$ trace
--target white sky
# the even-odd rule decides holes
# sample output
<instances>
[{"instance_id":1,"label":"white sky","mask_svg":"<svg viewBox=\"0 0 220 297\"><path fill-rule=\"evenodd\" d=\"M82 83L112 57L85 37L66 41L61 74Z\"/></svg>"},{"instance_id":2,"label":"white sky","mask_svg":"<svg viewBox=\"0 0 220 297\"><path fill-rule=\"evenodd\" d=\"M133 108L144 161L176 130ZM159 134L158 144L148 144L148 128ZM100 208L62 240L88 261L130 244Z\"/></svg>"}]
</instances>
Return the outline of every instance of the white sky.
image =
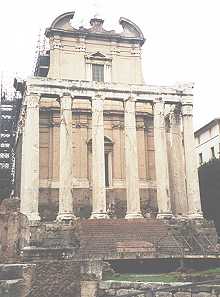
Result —
<instances>
[{"instance_id":1,"label":"white sky","mask_svg":"<svg viewBox=\"0 0 220 297\"><path fill-rule=\"evenodd\" d=\"M59 14L69 11L76 11L73 22L78 25L85 24L98 12L105 20L105 28L112 29L119 28L117 24L120 16L128 18L135 22L142 30L146 39L143 49L143 70L146 84L173 84L178 81L195 81L194 116L194 125L196 129L214 118L220 116L220 96L218 92L220 83L220 0L138 0L134 1L124 0L82 0L78 1L68 0L8 0L1 3L0 20L0 35L1 39L0 54L0 72L4 73L5 78L17 74L24 78L31 74L39 31L40 29L44 31Z\"/></svg>"}]
</instances>

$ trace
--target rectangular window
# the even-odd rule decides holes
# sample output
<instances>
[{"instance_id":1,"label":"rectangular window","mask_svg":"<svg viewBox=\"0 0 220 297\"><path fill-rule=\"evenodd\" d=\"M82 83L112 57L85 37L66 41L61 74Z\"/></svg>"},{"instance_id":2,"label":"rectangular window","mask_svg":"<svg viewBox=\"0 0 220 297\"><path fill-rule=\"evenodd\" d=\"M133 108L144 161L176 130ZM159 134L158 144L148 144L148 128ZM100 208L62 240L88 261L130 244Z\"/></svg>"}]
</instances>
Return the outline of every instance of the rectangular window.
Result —
<instances>
[{"instance_id":1,"label":"rectangular window","mask_svg":"<svg viewBox=\"0 0 220 297\"><path fill-rule=\"evenodd\" d=\"M214 158L215 158L215 152L214 147L211 147L211 157Z\"/></svg>"},{"instance_id":2,"label":"rectangular window","mask_svg":"<svg viewBox=\"0 0 220 297\"><path fill-rule=\"evenodd\" d=\"M92 80L95 81L104 82L104 65L94 64L92 64Z\"/></svg>"},{"instance_id":3,"label":"rectangular window","mask_svg":"<svg viewBox=\"0 0 220 297\"><path fill-rule=\"evenodd\" d=\"M200 166L203 162L203 158L202 153L199 153L199 160Z\"/></svg>"}]
</instances>

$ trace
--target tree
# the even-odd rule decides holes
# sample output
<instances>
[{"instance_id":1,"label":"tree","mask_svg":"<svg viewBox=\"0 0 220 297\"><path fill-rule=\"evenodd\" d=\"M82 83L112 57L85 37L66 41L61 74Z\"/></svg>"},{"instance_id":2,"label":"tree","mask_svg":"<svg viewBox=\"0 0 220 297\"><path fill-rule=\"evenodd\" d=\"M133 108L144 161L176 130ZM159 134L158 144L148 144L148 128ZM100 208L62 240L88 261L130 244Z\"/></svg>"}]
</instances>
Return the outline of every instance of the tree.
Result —
<instances>
[{"instance_id":1,"label":"tree","mask_svg":"<svg viewBox=\"0 0 220 297\"><path fill-rule=\"evenodd\" d=\"M198 170L200 187L201 199L202 208L204 215L205 218L213 220L215 224L218 235L220 236L220 159L218 159L214 158L208 162L201 165Z\"/></svg>"}]
</instances>

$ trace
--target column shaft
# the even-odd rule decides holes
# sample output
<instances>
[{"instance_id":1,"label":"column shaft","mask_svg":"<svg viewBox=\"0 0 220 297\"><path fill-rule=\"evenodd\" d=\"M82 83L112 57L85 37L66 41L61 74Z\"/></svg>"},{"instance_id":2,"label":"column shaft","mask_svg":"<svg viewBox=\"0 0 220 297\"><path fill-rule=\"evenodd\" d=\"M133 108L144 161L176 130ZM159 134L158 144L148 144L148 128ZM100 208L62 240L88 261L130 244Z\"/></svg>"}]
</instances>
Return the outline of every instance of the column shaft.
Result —
<instances>
[{"instance_id":1,"label":"column shaft","mask_svg":"<svg viewBox=\"0 0 220 297\"><path fill-rule=\"evenodd\" d=\"M105 179L105 172L104 149L104 129L103 114L104 98L100 95L96 95L92 100L92 200L92 211L91 218L98 219L107 218L106 207L106 200Z\"/></svg>"},{"instance_id":2,"label":"column shaft","mask_svg":"<svg viewBox=\"0 0 220 297\"><path fill-rule=\"evenodd\" d=\"M135 113L136 111L135 104L135 100L132 96L125 101L124 119L125 139L125 163L126 179L127 201L127 212L125 218L129 219L138 218L143 218L140 210L140 200L139 185L138 162L137 144L136 125L136 117Z\"/></svg>"},{"instance_id":3,"label":"column shaft","mask_svg":"<svg viewBox=\"0 0 220 297\"><path fill-rule=\"evenodd\" d=\"M181 124L180 110L175 108L173 112L170 113L169 120L169 131L167 136L168 144L168 158L169 166L170 186L171 206L173 214L178 215L186 215L188 207L186 191L185 180L184 152L183 146L183 142Z\"/></svg>"},{"instance_id":4,"label":"column shaft","mask_svg":"<svg viewBox=\"0 0 220 297\"><path fill-rule=\"evenodd\" d=\"M64 95L60 100L61 111L60 114L60 168L59 181L60 185L59 190L59 212L57 218L58 221L62 221L74 219L75 217L73 213L73 199L72 195L73 181L73 159L72 136L72 99L70 95Z\"/></svg>"},{"instance_id":5,"label":"column shaft","mask_svg":"<svg viewBox=\"0 0 220 297\"><path fill-rule=\"evenodd\" d=\"M26 116L24 127L22 149L22 158L21 181L21 202L20 211L27 216L30 221L37 221L41 219L38 212L39 186L39 102L40 98L39 95L34 94L26 97L25 99L27 103Z\"/></svg>"},{"instance_id":6,"label":"column shaft","mask_svg":"<svg viewBox=\"0 0 220 297\"><path fill-rule=\"evenodd\" d=\"M195 149L195 142L193 130L193 106L191 96L183 99L182 106L183 128L184 146L185 160L186 180L186 184L188 203L188 215L193 218L202 218L201 204L199 186L198 174L196 158Z\"/></svg>"},{"instance_id":7,"label":"column shaft","mask_svg":"<svg viewBox=\"0 0 220 297\"><path fill-rule=\"evenodd\" d=\"M157 201L159 210L157 218L161 218L172 217L170 196L169 179L168 162L166 137L165 126L164 109L165 105L163 101L159 99L156 99L154 105L154 133L155 155L155 159L157 191Z\"/></svg>"}]
</instances>

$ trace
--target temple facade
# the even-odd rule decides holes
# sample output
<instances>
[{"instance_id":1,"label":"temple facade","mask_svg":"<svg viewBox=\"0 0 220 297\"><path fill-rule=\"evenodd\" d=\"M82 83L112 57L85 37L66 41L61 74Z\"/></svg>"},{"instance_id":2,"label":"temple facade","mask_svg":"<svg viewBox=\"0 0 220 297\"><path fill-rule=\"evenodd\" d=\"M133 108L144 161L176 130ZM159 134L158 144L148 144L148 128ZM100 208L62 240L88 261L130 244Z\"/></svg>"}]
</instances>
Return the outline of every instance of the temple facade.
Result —
<instances>
[{"instance_id":1,"label":"temple facade","mask_svg":"<svg viewBox=\"0 0 220 297\"><path fill-rule=\"evenodd\" d=\"M91 19L89 28L74 28L69 21L75 16L73 11L57 17L44 34L49 40L50 48L46 55L39 58L35 76L25 81L16 148L16 195L20 197L21 202L20 211L27 216L30 221L49 220L68 221L80 217L95 219L113 217L124 217L128 219L156 216L163 219L178 216L193 218L202 218L196 158L194 147L193 120L193 83L182 83L167 87L145 85L142 72L141 51L145 39L139 27L128 19L120 18L119 22L122 27L121 33L104 30L103 25L104 21L97 17Z\"/></svg>"}]
</instances>

